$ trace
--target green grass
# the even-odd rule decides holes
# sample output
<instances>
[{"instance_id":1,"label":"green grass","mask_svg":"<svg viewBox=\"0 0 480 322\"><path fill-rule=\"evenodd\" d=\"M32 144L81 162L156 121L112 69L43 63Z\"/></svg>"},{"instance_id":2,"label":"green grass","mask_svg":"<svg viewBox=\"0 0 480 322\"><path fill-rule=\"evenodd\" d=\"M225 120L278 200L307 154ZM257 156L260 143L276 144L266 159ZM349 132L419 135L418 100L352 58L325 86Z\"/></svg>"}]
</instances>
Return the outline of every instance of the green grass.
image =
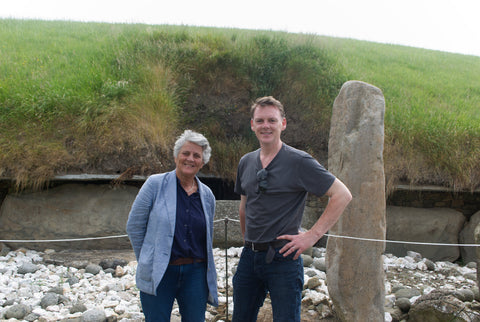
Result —
<instances>
[{"instance_id":1,"label":"green grass","mask_svg":"<svg viewBox=\"0 0 480 322\"><path fill-rule=\"evenodd\" d=\"M0 176L14 178L19 189L42 186L55 174L78 172L149 174L173 168L172 146L176 136L188 127L208 136L213 148L213 158L204 171L229 179L234 178L238 160L244 153L258 147L249 125L249 107L255 98L265 95L274 95L286 105L288 125L283 138L289 144L308 151L325 163L332 104L343 83L348 80L361 80L382 89L386 102L385 127L385 169L389 186L400 183L441 185L459 190L480 188L480 57L461 55L408 47L337 38L275 32L212 28L42 21L4 19L0 24Z\"/></svg>"}]
</instances>

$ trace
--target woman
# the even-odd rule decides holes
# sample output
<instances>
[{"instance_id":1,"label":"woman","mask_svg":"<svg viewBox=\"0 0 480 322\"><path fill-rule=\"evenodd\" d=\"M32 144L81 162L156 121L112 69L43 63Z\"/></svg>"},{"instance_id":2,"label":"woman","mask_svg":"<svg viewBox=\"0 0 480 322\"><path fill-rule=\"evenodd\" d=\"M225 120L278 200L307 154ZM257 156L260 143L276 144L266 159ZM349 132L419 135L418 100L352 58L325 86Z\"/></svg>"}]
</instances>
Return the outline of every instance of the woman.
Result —
<instances>
[{"instance_id":1,"label":"woman","mask_svg":"<svg viewBox=\"0 0 480 322\"><path fill-rule=\"evenodd\" d=\"M213 222L215 207L215 199L211 190L196 177L197 172L210 160L211 148L207 140L203 135L187 129L177 140L174 146L175 171L150 176L140 190L132 206L127 223L127 230L137 261L136 283L140 291L140 297L146 321L169 321L174 300L177 300L183 321L205 321L206 303L218 306L216 269L215 268L212 248Z\"/></svg>"}]
</instances>

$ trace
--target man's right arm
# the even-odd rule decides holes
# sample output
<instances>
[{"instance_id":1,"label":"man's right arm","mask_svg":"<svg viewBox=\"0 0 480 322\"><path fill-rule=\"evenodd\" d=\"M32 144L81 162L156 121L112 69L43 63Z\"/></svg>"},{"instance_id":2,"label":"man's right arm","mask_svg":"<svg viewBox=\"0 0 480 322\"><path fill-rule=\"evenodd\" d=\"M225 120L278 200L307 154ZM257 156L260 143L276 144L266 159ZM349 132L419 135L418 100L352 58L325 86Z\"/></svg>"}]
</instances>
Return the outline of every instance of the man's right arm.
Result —
<instances>
[{"instance_id":1,"label":"man's right arm","mask_svg":"<svg viewBox=\"0 0 480 322\"><path fill-rule=\"evenodd\" d=\"M326 193L329 198L328 203L324 211L311 229L306 232L301 232L296 235L283 235L276 238L280 239L291 240L279 252L285 256L295 252L294 260L296 259L308 248L312 246L336 223L343 212L352 199L351 192L337 177Z\"/></svg>"}]
</instances>

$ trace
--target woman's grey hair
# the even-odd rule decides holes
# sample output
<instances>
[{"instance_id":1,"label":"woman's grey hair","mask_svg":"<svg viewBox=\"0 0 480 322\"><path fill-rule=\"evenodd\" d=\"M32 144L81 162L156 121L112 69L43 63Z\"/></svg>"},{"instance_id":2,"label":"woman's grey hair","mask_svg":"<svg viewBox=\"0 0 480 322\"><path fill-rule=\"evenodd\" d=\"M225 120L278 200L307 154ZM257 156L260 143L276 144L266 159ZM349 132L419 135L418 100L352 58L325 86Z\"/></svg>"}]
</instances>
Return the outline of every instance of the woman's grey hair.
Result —
<instances>
[{"instance_id":1,"label":"woman's grey hair","mask_svg":"<svg viewBox=\"0 0 480 322\"><path fill-rule=\"evenodd\" d=\"M177 139L174 146L174 157L177 158L180 151L183 146L186 142L191 142L198 145L202 148L203 152L203 163L206 164L208 163L211 155L211 148L207 139L201 134L197 132L190 130L185 130Z\"/></svg>"}]
</instances>

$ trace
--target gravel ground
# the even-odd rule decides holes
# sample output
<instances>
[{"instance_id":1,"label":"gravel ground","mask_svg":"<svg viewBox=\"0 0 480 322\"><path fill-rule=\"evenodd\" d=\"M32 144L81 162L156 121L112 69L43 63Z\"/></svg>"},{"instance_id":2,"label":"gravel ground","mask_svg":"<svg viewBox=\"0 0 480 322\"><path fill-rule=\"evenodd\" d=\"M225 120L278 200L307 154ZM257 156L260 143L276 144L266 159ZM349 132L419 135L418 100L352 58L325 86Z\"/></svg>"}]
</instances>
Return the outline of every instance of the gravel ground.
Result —
<instances>
[{"instance_id":1,"label":"gravel ground","mask_svg":"<svg viewBox=\"0 0 480 322\"><path fill-rule=\"evenodd\" d=\"M116 250L102 251L96 250L80 251L76 250L55 252L51 251L39 252L23 249L10 252L4 256L0 256L0 320L5 321L6 312L16 305L21 303L29 306L37 320L30 318L25 320L46 322L53 321L75 321L88 311L97 309L111 321L143 321L143 316L140 307L138 292L134 280L136 265L134 254L131 250ZM425 294L435 289L445 289L449 290L472 289L478 299L478 288L476 284L476 263L470 263L465 266L447 262L430 262L422 258L417 254L400 258L389 255L384 256L386 308L392 307L395 300L394 289L399 287L414 288ZM316 286L305 290L302 311L302 321L335 321L328 295L324 272L314 264L320 261L305 267L305 282L314 277L318 279ZM228 270L226 272L225 249L214 249L217 270L220 306L216 308L209 306L205 321L226 321L227 283L225 277L228 272L228 314L232 314L232 278L242 248L228 248ZM106 260L122 260L127 264L119 270L100 270L98 274L88 272L85 267L89 263L98 264ZM41 303L46 294L59 287L64 300L52 306L42 307ZM271 321L271 308L268 297L257 318L259 322ZM38 269L34 272L26 273L20 272L25 263L33 264ZM72 305L79 302L85 306L85 311L72 313ZM175 322L180 321L178 309L174 307L171 321ZM316 249L322 259L325 249ZM390 321L388 312L384 321ZM75 282L71 284L71 278L76 278ZM412 302L417 298L413 297L409 300Z\"/></svg>"}]
</instances>

